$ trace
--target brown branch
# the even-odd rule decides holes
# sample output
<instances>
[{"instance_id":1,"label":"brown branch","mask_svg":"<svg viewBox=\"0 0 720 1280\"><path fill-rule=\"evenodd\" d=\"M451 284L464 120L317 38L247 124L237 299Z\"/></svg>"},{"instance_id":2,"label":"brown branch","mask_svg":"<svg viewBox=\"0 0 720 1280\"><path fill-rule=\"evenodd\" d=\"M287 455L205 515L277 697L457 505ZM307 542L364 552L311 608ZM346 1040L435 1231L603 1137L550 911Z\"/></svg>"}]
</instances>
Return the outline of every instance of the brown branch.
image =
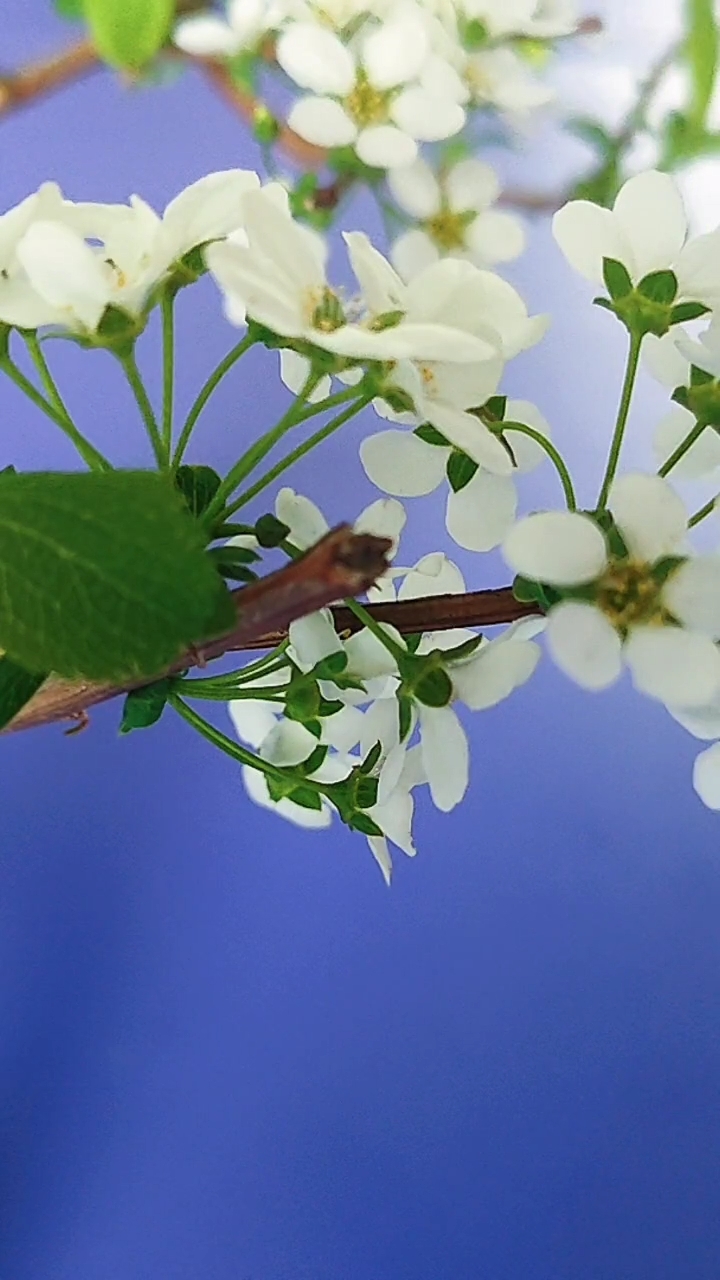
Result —
<instances>
[{"instance_id":1,"label":"brown branch","mask_svg":"<svg viewBox=\"0 0 720 1280\"><path fill-rule=\"evenodd\" d=\"M164 674L175 674L207 663L232 651L273 648L286 637L289 623L344 597L364 593L386 568L390 540L353 532L349 526L341 526L327 535L303 557L271 575L232 593L238 610L238 624L226 635L192 647L172 664ZM404 634L466 626L484 626L511 622L540 612L536 605L518 603L510 588L411 600L367 606L375 618L393 625ZM50 678L2 732L8 733L65 720L87 723L88 708L147 684L147 678L120 683ZM335 623L340 632L359 630L361 625L346 606L333 607Z\"/></svg>"},{"instance_id":2,"label":"brown branch","mask_svg":"<svg viewBox=\"0 0 720 1280\"><path fill-rule=\"evenodd\" d=\"M91 40L85 39L47 58L33 62L13 73L5 75L0 74L0 115L6 114L47 93L52 92L78 80L101 68L102 63Z\"/></svg>"}]
</instances>

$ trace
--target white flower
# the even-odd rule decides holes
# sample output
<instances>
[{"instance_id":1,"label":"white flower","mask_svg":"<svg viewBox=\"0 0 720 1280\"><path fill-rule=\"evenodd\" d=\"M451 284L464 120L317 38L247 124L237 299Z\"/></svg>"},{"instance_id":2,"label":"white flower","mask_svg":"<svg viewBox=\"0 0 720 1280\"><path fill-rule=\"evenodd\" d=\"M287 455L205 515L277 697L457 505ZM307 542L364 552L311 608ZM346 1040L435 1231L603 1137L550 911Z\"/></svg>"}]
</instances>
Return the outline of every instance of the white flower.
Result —
<instances>
[{"instance_id":1,"label":"white flower","mask_svg":"<svg viewBox=\"0 0 720 1280\"><path fill-rule=\"evenodd\" d=\"M450 447L431 444L411 433L399 430L388 430L368 436L360 445L360 457L368 478L381 489L398 497L422 496L433 491L445 480L447 466L453 452ZM446 505L446 527L454 541L468 550L487 551L500 544L515 520L517 497L512 476L479 467L470 480L459 492L450 487ZM533 440L515 431L507 436L516 462L513 474L531 470L544 458L543 451ZM550 438L549 425L531 402L509 400L506 405L506 421L524 422Z\"/></svg>"},{"instance_id":2,"label":"white flower","mask_svg":"<svg viewBox=\"0 0 720 1280\"><path fill-rule=\"evenodd\" d=\"M603 281L603 257L623 263L635 285L651 272L670 268L678 279L678 296L711 305L720 298L720 232L714 232L687 242L687 216L677 183L670 175L650 170L632 177L622 186L611 211L585 200L569 202L553 217L553 235L572 267L597 284Z\"/></svg>"},{"instance_id":3,"label":"white flower","mask_svg":"<svg viewBox=\"0 0 720 1280\"><path fill-rule=\"evenodd\" d=\"M391 261L402 276L408 279L443 256L466 258L481 267L508 261L521 254L524 244L524 233L520 221L512 215L490 209L499 194L499 181L491 167L478 160L468 157L437 175L425 160L419 158L413 165L390 171L387 184L398 205L421 224L418 228L407 231L393 243Z\"/></svg>"},{"instance_id":4,"label":"white flower","mask_svg":"<svg viewBox=\"0 0 720 1280\"><path fill-rule=\"evenodd\" d=\"M529 113L548 105L555 96L552 88L538 80L531 72L526 63L510 48L480 49L468 55L463 71L463 76L474 104L480 107L490 105L508 116L514 123L522 124Z\"/></svg>"},{"instance_id":5,"label":"white flower","mask_svg":"<svg viewBox=\"0 0 720 1280\"><path fill-rule=\"evenodd\" d=\"M326 246L314 233L296 223L279 200L277 183L245 195L241 203L247 244L229 240L208 247L205 260L225 296L226 313L236 323L246 314L280 335L305 341L352 360L391 360L414 356L463 362L497 359L496 335L489 327L485 336L459 324L444 295L438 299L419 298L417 289L406 287L383 257L368 245L379 267L396 281L398 292L381 299L375 277L369 283L376 296L369 296L355 253L353 237L347 236L354 270L363 288L366 313L359 322L349 322L340 296L329 287L325 272ZM391 312L391 324L378 323L378 312ZM470 264L444 263L437 266L466 266Z\"/></svg>"},{"instance_id":6,"label":"white flower","mask_svg":"<svg viewBox=\"0 0 720 1280\"><path fill-rule=\"evenodd\" d=\"M18 255L18 247L34 222L63 217L65 202L58 186L53 183L46 183L19 204L0 216L0 322L31 330L46 324L61 323L65 317L63 311L34 288Z\"/></svg>"},{"instance_id":7,"label":"white flower","mask_svg":"<svg viewBox=\"0 0 720 1280\"><path fill-rule=\"evenodd\" d=\"M712 425L708 425L686 452L672 468L672 481L697 480L708 478L720 468L720 434ZM667 461L696 425L695 416L681 406L675 406L658 422L653 439L653 451L659 466Z\"/></svg>"},{"instance_id":8,"label":"white flower","mask_svg":"<svg viewBox=\"0 0 720 1280\"><path fill-rule=\"evenodd\" d=\"M656 476L626 475L615 482L608 502L629 554L627 559L611 558L604 535L590 517L576 513L538 513L519 522L504 541L504 555L512 568L525 576L561 588L593 584L594 600L563 599L549 611L547 634L549 647L558 665L586 689L602 689L615 682L627 662L637 689L668 704L700 706L720 691L720 653L714 641L720 638L720 556L698 556L685 560L662 581L653 576L653 569L666 557L681 554L688 526L683 503L666 482Z\"/></svg>"},{"instance_id":9,"label":"white flower","mask_svg":"<svg viewBox=\"0 0 720 1280\"><path fill-rule=\"evenodd\" d=\"M209 11L191 15L179 21L173 33L173 42L183 51L197 57L233 57L242 50L256 46L261 37L268 31L274 29L282 15L281 6L269 0L228 0L225 20Z\"/></svg>"},{"instance_id":10,"label":"white flower","mask_svg":"<svg viewBox=\"0 0 720 1280\"><path fill-rule=\"evenodd\" d=\"M520 35L542 39L551 39L570 34L575 30L578 22L577 6L574 0L461 0L459 7L466 16L482 23L489 37L495 40Z\"/></svg>"},{"instance_id":11,"label":"white flower","mask_svg":"<svg viewBox=\"0 0 720 1280\"><path fill-rule=\"evenodd\" d=\"M386 169L410 163L417 157L417 141L437 141L459 132L466 116L459 102L426 86L422 76L431 54L426 24L418 7L407 3L394 6L383 22L363 28L349 46L336 33L314 22L294 22L281 33L276 52L278 63L294 82L310 93L293 104L288 116L288 125L303 138L322 147L354 146L360 159L367 165Z\"/></svg>"}]
</instances>

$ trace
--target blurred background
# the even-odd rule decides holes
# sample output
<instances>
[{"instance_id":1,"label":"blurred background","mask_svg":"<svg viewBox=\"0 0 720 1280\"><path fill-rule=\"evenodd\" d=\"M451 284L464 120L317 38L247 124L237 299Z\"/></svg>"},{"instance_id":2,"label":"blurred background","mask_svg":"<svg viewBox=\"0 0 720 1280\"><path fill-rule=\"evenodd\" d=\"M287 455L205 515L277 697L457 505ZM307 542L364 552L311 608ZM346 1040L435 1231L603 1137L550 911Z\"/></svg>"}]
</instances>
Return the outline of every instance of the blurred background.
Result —
<instances>
[{"instance_id":1,"label":"blurred background","mask_svg":"<svg viewBox=\"0 0 720 1280\"><path fill-rule=\"evenodd\" d=\"M0 748L0 1274L3 1280L582 1280L717 1280L720 1269L720 820L695 798L689 775L698 746L657 706L621 686L601 696L585 695L544 662L531 683L499 708L470 718L473 785L464 803L448 817L420 804L415 861L396 855L394 884L388 892L360 835L300 832L248 803L236 768L167 714L153 732L118 737L119 705L98 709L87 732L68 739L55 727L4 739ZM161 91L127 88L103 72L0 121L3 209L52 177L72 199L125 200L133 190L160 208L184 185L211 170L260 162L239 120L192 73ZM551 310L554 323L546 342L511 365L505 391L537 401L588 494L601 468L619 389L625 340L556 251L545 220L528 223L529 251L508 273L534 311ZM676 0L592 5L608 27L600 42L562 50L557 84L610 115L626 108L634 79L673 36L679 18ZM57 343L52 366L83 429L122 466L151 463L125 389L110 357ZM197 432L189 460L227 466L287 401L271 353L257 353L224 382ZM298 468L291 483L320 502L331 519L351 517L375 495L355 457L362 423ZM233 338L208 281L181 298L179 326L180 407L185 407ZM0 386L0 464L33 469L76 465L61 437L8 386ZM11 69L74 38L44 0L1 0L0 58ZM583 146L545 127L501 164L509 180L553 190L588 161ZM440 546L458 559L472 588L507 580L498 557L457 553L447 541L441 493L410 508L404 563ZM628 459L647 463L647 443L664 402L658 387L642 379ZM688 176L697 222L720 222L720 162ZM550 470L525 479L525 509L556 497ZM145 342L145 368L157 391L158 343L154 333ZM345 225L375 226L361 201Z\"/></svg>"}]
</instances>

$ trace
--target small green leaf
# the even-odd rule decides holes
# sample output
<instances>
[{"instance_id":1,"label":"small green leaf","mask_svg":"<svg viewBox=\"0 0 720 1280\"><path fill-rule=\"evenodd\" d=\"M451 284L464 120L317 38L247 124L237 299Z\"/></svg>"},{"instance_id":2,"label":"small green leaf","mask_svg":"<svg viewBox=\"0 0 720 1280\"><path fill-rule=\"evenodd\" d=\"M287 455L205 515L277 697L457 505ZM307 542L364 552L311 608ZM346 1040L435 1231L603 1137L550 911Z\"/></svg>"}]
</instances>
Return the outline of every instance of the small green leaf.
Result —
<instances>
[{"instance_id":1,"label":"small green leaf","mask_svg":"<svg viewBox=\"0 0 720 1280\"><path fill-rule=\"evenodd\" d=\"M150 727L159 720L165 708L172 685L171 679L164 679L130 692L125 700L120 728L120 734L126 734L134 730Z\"/></svg>"},{"instance_id":2,"label":"small green leaf","mask_svg":"<svg viewBox=\"0 0 720 1280\"><path fill-rule=\"evenodd\" d=\"M678 287L677 278L672 270L661 270L649 274L642 279L638 286L638 292L644 297L656 303L664 305L671 305L677 295Z\"/></svg>"},{"instance_id":3,"label":"small green leaf","mask_svg":"<svg viewBox=\"0 0 720 1280\"><path fill-rule=\"evenodd\" d=\"M625 266L619 261L609 258L603 258L603 279L612 300L617 301L629 295L633 289L632 280Z\"/></svg>"},{"instance_id":4,"label":"small green leaf","mask_svg":"<svg viewBox=\"0 0 720 1280\"><path fill-rule=\"evenodd\" d=\"M99 54L109 65L122 69L138 71L156 56L168 38L175 9L175 0L84 0L83 12Z\"/></svg>"},{"instance_id":5,"label":"small green leaf","mask_svg":"<svg viewBox=\"0 0 720 1280\"><path fill-rule=\"evenodd\" d=\"M189 644L230 627L236 614L229 594L223 589L204 549L202 530L189 516L179 493L167 478L152 472L109 471L84 473L30 473L0 475L0 647L31 670L98 679L150 676L161 671Z\"/></svg>"},{"instance_id":6,"label":"small green leaf","mask_svg":"<svg viewBox=\"0 0 720 1280\"><path fill-rule=\"evenodd\" d=\"M382 837L384 833L377 823L372 820L367 813L360 811L352 814L348 823L351 829L356 830L368 836Z\"/></svg>"},{"instance_id":7,"label":"small green leaf","mask_svg":"<svg viewBox=\"0 0 720 1280\"><path fill-rule=\"evenodd\" d=\"M704 125L712 96L717 71L718 57L718 29L715 17L713 0L686 0L687 32L685 51L692 79L692 89L690 111L690 120L697 130Z\"/></svg>"},{"instance_id":8,"label":"small green leaf","mask_svg":"<svg viewBox=\"0 0 720 1280\"><path fill-rule=\"evenodd\" d=\"M221 484L221 478L213 468L203 465L183 465L178 468L175 478L175 483L182 494L191 513L195 517L200 517L211 503Z\"/></svg>"},{"instance_id":9,"label":"small green leaf","mask_svg":"<svg viewBox=\"0 0 720 1280\"><path fill-rule=\"evenodd\" d=\"M45 673L31 673L8 657L4 656L0 658L0 729L7 725L31 698L47 677Z\"/></svg>"},{"instance_id":10,"label":"small green leaf","mask_svg":"<svg viewBox=\"0 0 720 1280\"><path fill-rule=\"evenodd\" d=\"M268 549L280 546L290 532L290 527L278 520L273 514L269 513L260 517L255 524L255 535L261 547Z\"/></svg>"},{"instance_id":11,"label":"small green leaf","mask_svg":"<svg viewBox=\"0 0 720 1280\"><path fill-rule=\"evenodd\" d=\"M700 318L709 312L710 308L701 303L693 302L688 302L675 305L672 309L670 316L670 325L685 323Z\"/></svg>"},{"instance_id":12,"label":"small green leaf","mask_svg":"<svg viewBox=\"0 0 720 1280\"><path fill-rule=\"evenodd\" d=\"M229 545L215 547L209 550L208 554L218 573L226 579L248 583L256 580L257 576L248 566L250 562L259 560L259 555L247 548Z\"/></svg>"},{"instance_id":13,"label":"small green leaf","mask_svg":"<svg viewBox=\"0 0 720 1280\"><path fill-rule=\"evenodd\" d=\"M472 480L478 470L478 464L461 451L453 450L447 461L446 470L449 483L454 492L459 492Z\"/></svg>"},{"instance_id":14,"label":"small green leaf","mask_svg":"<svg viewBox=\"0 0 720 1280\"><path fill-rule=\"evenodd\" d=\"M429 423L424 423L414 429L414 434L427 443L438 446L449 447L449 440Z\"/></svg>"},{"instance_id":15,"label":"small green leaf","mask_svg":"<svg viewBox=\"0 0 720 1280\"><path fill-rule=\"evenodd\" d=\"M56 11L61 17L70 20L82 20L84 16L84 0L53 0L53 4Z\"/></svg>"}]
</instances>

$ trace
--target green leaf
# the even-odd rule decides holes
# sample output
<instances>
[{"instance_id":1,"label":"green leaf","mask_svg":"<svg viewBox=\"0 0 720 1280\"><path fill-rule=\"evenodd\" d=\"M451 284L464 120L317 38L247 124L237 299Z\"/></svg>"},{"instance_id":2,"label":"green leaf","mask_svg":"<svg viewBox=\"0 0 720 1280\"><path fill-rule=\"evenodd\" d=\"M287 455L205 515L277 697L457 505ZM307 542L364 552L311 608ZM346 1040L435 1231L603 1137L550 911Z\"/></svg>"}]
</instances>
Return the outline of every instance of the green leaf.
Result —
<instances>
[{"instance_id":1,"label":"green leaf","mask_svg":"<svg viewBox=\"0 0 720 1280\"><path fill-rule=\"evenodd\" d=\"M83 11L99 54L109 65L122 69L137 71L154 58L168 38L175 10L175 0L84 0Z\"/></svg>"},{"instance_id":2,"label":"green leaf","mask_svg":"<svg viewBox=\"0 0 720 1280\"><path fill-rule=\"evenodd\" d=\"M317 717L319 711L320 693L316 682L301 677L288 684L286 692L285 709L287 717L300 723Z\"/></svg>"},{"instance_id":3,"label":"green leaf","mask_svg":"<svg viewBox=\"0 0 720 1280\"><path fill-rule=\"evenodd\" d=\"M453 450L447 461L446 470L449 483L454 492L459 492L472 480L478 470L478 464L461 451Z\"/></svg>"},{"instance_id":4,"label":"green leaf","mask_svg":"<svg viewBox=\"0 0 720 1280\"><path fill-rule=\"evenodd\" d=\"M714 86L718 61L718 29L714 14L713 0L685 0L687 33L685 52L692 79L692 88L690 108L690 120L697 130L704 125Z\"/></svg>"},{"instance_id":5,"label":"green leaf","mask_svg":"<svg viewBox=\"0 0 720 1280\"><path fill-rule=\"evenodd\" d=\"M168 478L150 472L111 471L84 473L32 473L0 475L0 647L31 670L98 679L116 679L160 673L187 645L231 626L235 616L233 605L204 550L202 530L187 514L181 497Z\"/></svg>"},{"instance_id":6,"label":"green leaf","mask_svg":"<svg viewBox=\"0 0 720 1280\"><path fill-rule=\"evenodd\" d=\"M424 423L414 429L414 434L427 443L434 445L448 447L450 441L429 423Z\"/></svg>"},{"instance_id":7,"label":"green leaf","mask_svg":"<svg viewBox=\"0 0 720 1280\"><path fill-rule=\"evenodd\" d=\"M269 513L260 517L255 524L255 535L261 547L265 549L270 549L281 545L290 532L290 527L278 520L273 514Z\"/></svg>"},{"instance_id":8,"label":"green leaf","mask_svg":"<svg viewBox=\"0 0 720 1280\"><path fill-rule=\"evenodd\" d=\"M8 724L31 698L47 677L45 673L31 673L8 657L0 657L0 729Z\"/></svg>"},{"instance_id":9,"label":"green leaf","mask_svg":"<svg viewBox=\"0 0 720 1280\"><path fill-rule=\"evenodd\" d=\"M616 146L616 140L605 128L596 121L585 117L579 117L568 120L565 126L568 131L594 147L603 158L607 159L613 156Z\"/></svg>"},{"instance_id":10,"label":"green leaf","mask_svg":"<svg viewBox=\"0 0 720 1280\"><path fill-rule=\"evenodd\" d=\"M499 422L504 420L507 406L507 397L503 395L497 395L489 398L483 407L488 417Z\"/></svg>"},{"instance_id":11,"label":"green leaf","mask_svg":"<svg viewBox=\"0 0 720 1280\"><path fill-rule=\"evenodd\" d=\"M173 682L168 677L164 679L130 692L125 700L120 728L120 734L126 734L134 730L150 727L159 720L165 708Z\"/></svg>"},{"instance_id":12,"label":"green leaf","mask_svg":"<svg viewBox=\"0 0 720 1280\"><path fill-rule=\"evenodd\" d=\"M221 484L221 478L212 467L201 465L183 465L178 468L175 478L175 483L182 494L191 513L195 517L200 517L211 503Z\"/></svg>"},{"instance_id":13,"label":"green leaf","mask_svg":"<svg viewBox=\"0 0 720 1280\"><path fill-rule=\"evenodd\" d=\"M61 17L70 20L82 20L84 16L84 0L53 0L53 4L56 11Z\"/></svg>"},{"instance_id":14,"label":"green leaf","mask_svg":"<svg viewBox=\"0 0 720 1280\"><path fill-rule=\"evenodd\" d=\"M619 261L609 258L603 258L603 278L610 297L614 302L629 295L633 289L632 280L625 266Z\"/></svg>"},{"instance_id":15,"label":"green leaf","mask_svg":"<svg viewBox=\"0 0 720 1280\"><path fill-rule=\"evenodd\" d=\"M654 302L665 305L671 305L676 297L678 288L677 278L672 270L661 270L649 274L641 280L638 286L638 292L644 297Z\"/></svg>"},{"instance_id":16,"label":"green leaf","mask_svg":"<svg viewBox=\"0 0 720 1280\"><path fill-rule=\"evenodd\" d=\"M435 707L443 707L449 704L452 698L452 682L446 671L441 667L427 669L415 683L413 691L418 700L426 706Z\"/></svg>"},{"instance_id":17,"label":"green leaf","mask_svg":"<svg viewBox=\"0 0 720 1280\"><path fill-rule=\"evenodd\" d=\"M703 304L695 302L687 302L678 304L672 308L670 316L670 325L685 323L699 318L708 313L710 309Z\"/></svg>"},{"instance_id":18,"label":"green leaf","mask_svg":"<svg viewBox=\"0 0 720 1280\"><path fill-rule=\"evenodd\" d=\"M259 559L257 553L247 548L229 545L212 548L208 554L217 571L223 577L235 581L240 581L248 583L256 580L257 576L248 566L251 562Z\"/></svg>"}]
</instances>

